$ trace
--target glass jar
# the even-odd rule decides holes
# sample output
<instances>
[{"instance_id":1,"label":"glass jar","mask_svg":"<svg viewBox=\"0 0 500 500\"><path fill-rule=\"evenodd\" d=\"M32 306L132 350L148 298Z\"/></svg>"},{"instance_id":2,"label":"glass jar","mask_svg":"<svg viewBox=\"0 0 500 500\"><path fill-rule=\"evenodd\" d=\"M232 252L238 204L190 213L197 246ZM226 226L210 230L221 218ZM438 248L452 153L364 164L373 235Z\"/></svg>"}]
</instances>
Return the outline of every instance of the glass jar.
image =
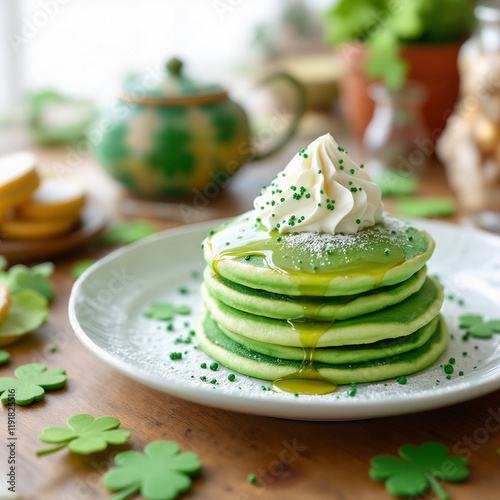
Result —
<instances>
[{"instance_id":1,"label":"glass jar","mask_svg":"<svg viewBox=\"0 0 500 500\"><path fill-rule=\"evenodd\" d=\"M445 164L449 182L456 193L462 206L469 215L469 219L477 225L486 229L497 230L500 226L500 3L482 3L476 7L475 13L478 23L476 32L461 48L458 61L460 76L460 99L455 111L449 119L445 130L437 145L438 155Z\"/></svg>"},{"instance_id":2,"label":"glass jar","mask_svg":"<svg viewBox=\"0 0 500 500\"><path fill-rule=\"evenodd\" d=\"M423 145L429 136L422 117L422 107L426 98L426 92L422 85L415 82L407 82L404 88L399 90L392 90L380 83L374 83L369 88L369 94L375 103L375 108L373 116L365 132L363 139L363 146L368 158L367 165L373 175L380 175L389 170L398 170L407 174L419 173L425 168L429 155L424 153L418 145L421 140Z\"/></svg>"}]
</instances>

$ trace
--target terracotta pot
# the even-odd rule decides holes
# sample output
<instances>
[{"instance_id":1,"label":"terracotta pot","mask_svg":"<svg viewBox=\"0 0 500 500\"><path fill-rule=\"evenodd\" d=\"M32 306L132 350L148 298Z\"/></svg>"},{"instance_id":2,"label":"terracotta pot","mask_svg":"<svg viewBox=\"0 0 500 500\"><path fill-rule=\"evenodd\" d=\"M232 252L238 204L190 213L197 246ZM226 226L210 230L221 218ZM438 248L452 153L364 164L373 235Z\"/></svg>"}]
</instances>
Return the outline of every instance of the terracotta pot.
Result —
<instances>
[{"instance_id":1,"label":"terracotta pot","mask_svg":"<svg viewBox=\"0 0 500 500\"><path fill-rule=\"evenodd\" d=\"M419 82L425 86L428 92L428 99L423 107L424 120L430 132L433 139L437 138L444 128L447 118L451 113L458 97L459 77L457 67L457 58L461 43L432 45L428 44L410 45L403 49L403 57L408 61L410 66L409 79ZM346 120L352 132L361 139L368 124L373 114L374 104L368 95L367 88L375 80L371 80L365 75L364 64L367 53L366 45L358 44L348 46L341 51L345 62L346 69L340 84L342 109Z\"/></svg>"}]
</instances>

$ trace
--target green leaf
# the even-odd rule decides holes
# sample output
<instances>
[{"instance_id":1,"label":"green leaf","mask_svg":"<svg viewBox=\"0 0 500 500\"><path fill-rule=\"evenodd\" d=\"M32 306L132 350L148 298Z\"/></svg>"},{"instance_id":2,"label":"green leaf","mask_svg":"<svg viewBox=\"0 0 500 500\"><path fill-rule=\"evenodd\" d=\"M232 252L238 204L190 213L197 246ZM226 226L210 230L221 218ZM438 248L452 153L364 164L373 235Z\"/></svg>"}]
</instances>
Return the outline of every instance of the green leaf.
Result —
<instances>
[{"instance_id":1,"label":"green leaf","mask_svg":"<svg viewBox=\"0 0 500 500\"><path fill-rule=\"evenodd\" d=\"M366 64L366 71L369 76L373 78L381 78L390 89L397 90L403 88L408 69L408 63L400 55L400 48L395 34L388 30L376 34L371 40L369 44L369 52Z\"/></svg>"},{"instance_id":2,"label":"green leaf","mask_svg":"<svg viewBox=\"0 0 500 500\"><path fill-rule=\"evenodd\" d=\"M187 306L175 306L170 303L153 303L150 307L150 309L144 313L145 317L151 318L162 321L167 321L172 319L175 314L188 315L191 313L191 309Z\"/></svg>"},{"instance_id":3,"label":"green leaf","mask_svg":"<svg viewBox=\"0 0 500 500\"><path fill-rule=\"evenodd\" d=\"M76 280L88 269L95 263L95 260L91 259L83 259L74 263L72 267L71 273L74 280Z\"/></svg>"},{"instance_id":4,"label":"green leaf","mask_svg":"<svg viewBox=\"0 0 500 500\"><path fill-rule=\"evenodd\" d=\"M42 400L46 390L54 390L62 387L67 383L67 378L63 369L55 369L47 370L45 365L38 363L33 363L18 367L14 373L18 379L5 377L0 379L0 401L6 406L9 402L9 390L15 390L14 398L17 405L28 405L36 401Z\"/></svg>"},{"instance_id":5,"label":"green leaf","mask_svg":"<svg viewBox=\"0 0 500 500\"><path fill-rule=\"evenodd\" d=\"M0 344L3 345L16 341L19 337L28 333L36 329L45 323L49 315L48 301L45 297L34 291L28 289L17 292L12 296L11 305L5 320L0 325Z\"/></svg>"},{"instance_id":6,"label":"green leaf","mask_svg":"<svg viewBox=\"0 0 500 500\"><path fill-rule=\"evenodd\" d=\"M106 473L103 478L103 483L108 490L114 492L121 492L112 499L114 500L123 500L138 492L147 500L171 500L189 489L191 485L191 478L198 474L201 468L201 463L198 456L193 453L179 453L179 445L173 442L160 441L149 444L144 451L144 455L136 451L128 451L118 454L115 458L117 466Z\"/></svg>"},{"instance_id":7,"label":"green leaf","mask_svg":"<svg viewBox=\"0 0 500 500\"><path fill-rule=\"evenodd\" d=\"M439 482L444 481L457 483L465 481L468 477L467 461L461 457L455 456L450 456L448 448L441 443L429 442L419 447L411 445L401 447L399 451L400 458L391 456L377 456L371 462L370 477L375 480L385 482L388 492L395 497L414 497L424 495L431 487L438 497L444 500L450 498Z\"/></svg>"},{"instance_id":8,"label":"green leaf","mask_svg":"<svg viewBox=\"0 0 500 500\"><path fill-rule=\"evenodd\" d=\"M128 441L131 435L131 431L124 429L117 429L120 425L120 420L114 417L108 416L100 417L96 419L88 414L79 414L69 418L67 422L68 427L52 427L45 429L39 437L42 442L63 445L45 450L41 450L36 454L43 455L57 451L67 446L72 452L85 455L105 450L109 444L114 445L124 444Z\"/></svg>"},{"instance_id":9,"label":"green leaf","mask_svg":"<svg viewBox=\"0 0 500 500\"><path fill-rule=\"evenodd\" d=\"M53 263L44 263L30 268L23 265L18 265L14 266L7 271L0 271L0 281L3 281L9 288L12 294L26 290L34 291L45 297L49 301L53 300L54 296L54 285L50 278L54 269Z\"/></svg>"},{"instance_id":10,"label":"green leaf","mask_svg":"<svg viewBox=\"0 0 500 500\"><path fill-rule=\"evenodd\" d=\"M113 246L121 244L129 244L149 236L156 233L156 230L154 226L147 222L138 220L130 222L125 222L116 224L109 228L99 240L102 246Z\"/></svg>"},{"instance_id":11,"label":"green leaf","mask_svg":"<svg viewBox=\"0 0 500 500\"><path fill-rule=\"evenodd\" d=\"M0 366L5 364L9 362L10 358L10 354L6 351L4 350L0 350Z\"/></svg>"}]
</instances>

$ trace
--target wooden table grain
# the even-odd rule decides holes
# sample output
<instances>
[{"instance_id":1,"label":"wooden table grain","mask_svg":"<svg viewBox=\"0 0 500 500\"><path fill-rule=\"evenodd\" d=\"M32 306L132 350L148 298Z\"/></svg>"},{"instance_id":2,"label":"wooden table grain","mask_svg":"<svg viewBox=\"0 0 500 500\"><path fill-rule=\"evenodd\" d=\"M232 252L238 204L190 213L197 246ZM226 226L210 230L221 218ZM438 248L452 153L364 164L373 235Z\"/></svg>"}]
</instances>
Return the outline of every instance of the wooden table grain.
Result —
<instances>
[{"instance_id":1,"label":"wooden table grain","mask_svg":"<svg viewBox=\"0 0 500 500\"><path fill-rule=\"evenodd\" d=\"M1 370L2 376L9 376L17 366L31 362L42 362L51 367L66 368L69 380L66 388L48 393L44 401L24 408L17 407L18 489L23 499L50 500L98 500L111 498L99 479L112 463L114 454L130 447L123 446L87 457L73 455L65 450L38 459L34 452L43 446L37 437L46 426L62 425L70 415L85 412L95 416L112 415L119 417L124 427L132 430L131 448L142 450L147 443L157 440L176 440L183 450L197 452L203 463L202 472L184 498L205 500L312 499L389 499L382 484L372 481L368 475L370 459L378 454L395 454L401 445L436 440L448 445L454 452L467 456L470 462L470 480L462 485L446 485L447 490L455 500L475 499L492 500L500 496L500 458L496 452L500 445L500 391L463 404L428 412L391 418L345 422L303 422L251 416L211 408L184 401L145 387L112 370L83 347L73 333L68 320L67 305L72 284L71 265L80 258L97 258L104 254L102 249L90 247L71 257L58 260L54 277L58 294L51 308L50 322L9 349L12 355L12 362ZM284 165L275 158L266 163L248 165L238 174L222 197L207 202L219 216L234 215L248 209L259 187ZM90 159L83 159L74 172L84 178L112 209L119 190L94 167ZM436 165L425 178L421 190L424 194L451 194L446 185L442 169ZM0 450L0 473L6 469L6 419L2 421ZM44 151L45 167L50 171L57 152ZM248 473L256 473L259 478L258 486L247 483ZM279 158L286 158L296 150L297 144L290 146ZM154 221L160 230L172 227L173 223ZM49 353L49 344L57 345L57 352Z\"/></svg>"}]
</instances>

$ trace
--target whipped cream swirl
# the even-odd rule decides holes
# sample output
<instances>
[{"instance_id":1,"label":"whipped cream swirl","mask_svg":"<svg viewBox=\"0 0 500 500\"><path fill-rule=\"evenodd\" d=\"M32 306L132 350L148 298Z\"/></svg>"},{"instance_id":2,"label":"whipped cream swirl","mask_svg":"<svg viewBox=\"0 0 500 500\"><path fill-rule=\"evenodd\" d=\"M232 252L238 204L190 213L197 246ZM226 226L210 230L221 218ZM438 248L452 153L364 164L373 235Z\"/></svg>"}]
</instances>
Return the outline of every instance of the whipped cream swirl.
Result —
<instances>
[{"instance_id":1,"label":"whipped cream swirl","mask_svg":"<svg viewBox=\"0 0 500 500\"><path fill-rule=\"evenodd\" d=\"M325 134L300 151L289 163L283 171L278 174L270 185L264 188L253 202L258 216L269 231L276 229L282 234L295 232L344 233L353 234L366 227L371 227L382 220L383 207L380 189L363 169L363 165L357 166L336 142L330 134Z\"/></svg>"}]
</instances>

